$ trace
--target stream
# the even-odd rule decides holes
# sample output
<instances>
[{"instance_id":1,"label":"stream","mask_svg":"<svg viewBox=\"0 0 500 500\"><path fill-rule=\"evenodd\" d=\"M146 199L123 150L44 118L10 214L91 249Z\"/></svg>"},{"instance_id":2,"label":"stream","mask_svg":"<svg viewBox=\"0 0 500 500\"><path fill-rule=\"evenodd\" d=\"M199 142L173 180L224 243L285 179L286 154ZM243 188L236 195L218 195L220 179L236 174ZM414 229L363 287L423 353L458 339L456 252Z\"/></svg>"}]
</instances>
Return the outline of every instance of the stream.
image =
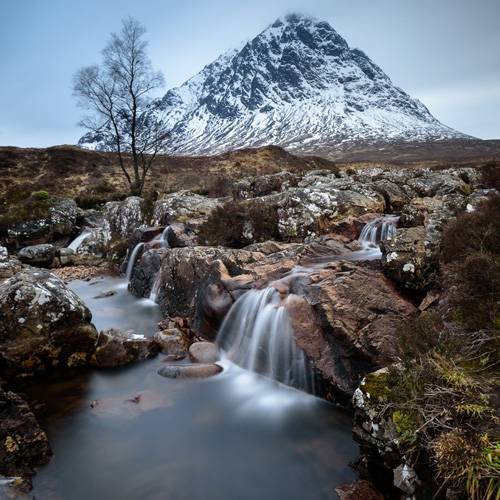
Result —
<instances>
[{"instance_id":1,"label":"stream","mask_svg":"<svg viewBox=\"0 0 500 500\"><path fill-rule=\"evenodd\" d=\"M40 384L29 389L30 396L45 406L41 422L48 435L54 454L50 463L37 472L32 493L37 499L64 500L157 499L180 500L335 499L334 487L357 478L348 464L358 457L358 448L351 436L351 416L329 403L242 369L228 361L221 362L225 370L218 376L202 380L167 379L156 374L166 357L161 354L154 359L118 369L90 371L66 381ZM97 330L113 327L152 336L161 317L158 306L148 299L140 299L129 294L125 278L104 277L90 281L74 281L68 285L89 305ZM117 293L103 298L94 297L111 290Z\"/></svg>"}]
</instances>

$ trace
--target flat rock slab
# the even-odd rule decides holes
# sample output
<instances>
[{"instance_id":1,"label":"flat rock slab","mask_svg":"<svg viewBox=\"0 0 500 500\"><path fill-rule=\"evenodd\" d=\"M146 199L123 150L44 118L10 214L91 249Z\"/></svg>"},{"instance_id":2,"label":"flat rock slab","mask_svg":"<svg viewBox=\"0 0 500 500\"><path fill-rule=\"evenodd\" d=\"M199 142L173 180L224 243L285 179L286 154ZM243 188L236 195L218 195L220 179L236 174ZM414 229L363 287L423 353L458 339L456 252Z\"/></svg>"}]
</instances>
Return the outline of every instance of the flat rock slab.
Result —
<instances>
[{"instance_id":1,"label":"flat rock slab","mask_svg":"<svg viewBox=\"0 0 500 500\"><path fill-rule=\"evenodd\" d=\"M183 365L171 364L173 365L166 365L158 370L158 374L167 378L207 378L216 375L222 371L222 367L215 364L205 364Z\"/></svg>"},{"instance_id":2,"label":"flat rock slab","mask_svg":"<svg viewBox=\"0 0 500 500\"><path fill-rule=\"evenodd\" d=\"M218 348L214 343L210 342L194 342L189 348L189 355L192 361L199 363L214 363L219 360L219 352Z\"/></svg>"}]
</instances>

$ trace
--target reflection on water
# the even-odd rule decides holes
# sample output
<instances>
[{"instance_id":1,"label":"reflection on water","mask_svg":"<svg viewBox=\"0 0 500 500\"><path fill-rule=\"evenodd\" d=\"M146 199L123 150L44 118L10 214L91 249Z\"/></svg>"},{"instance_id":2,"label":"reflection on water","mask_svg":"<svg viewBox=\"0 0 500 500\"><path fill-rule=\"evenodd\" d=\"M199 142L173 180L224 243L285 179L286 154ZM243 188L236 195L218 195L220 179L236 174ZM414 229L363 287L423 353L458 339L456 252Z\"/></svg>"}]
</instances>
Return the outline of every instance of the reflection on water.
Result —
<instances>
[{"instance_id":1,"label":"reflection on water","mask_svg":"<svg viewBox=\"0 0 500 500\"><path fill-rule=\"evenodd\" d=\"M87 500L130 499L208 500L214 499L309 499L334 498L333 487L355 478L347 463L356 458L357 448L351 439L350 418L327 403L241 369L227 361L221 362L225 369L221 375L205 380L174 380L163 378L156 373L165 358L161 356L153 360L116 370L94 371L73 380L30 388L31 395L46 403L45 424L54 452L54 459L35 476L33 495L40 499ZM98 328L117 327L151 335L159 315L157 307L128 295L122 280L105 278L96 285L76 281L71 287L88 303ZM117 289L117 295L99 299L90 298L110 289Z\"/></svg>"}]
</instances>

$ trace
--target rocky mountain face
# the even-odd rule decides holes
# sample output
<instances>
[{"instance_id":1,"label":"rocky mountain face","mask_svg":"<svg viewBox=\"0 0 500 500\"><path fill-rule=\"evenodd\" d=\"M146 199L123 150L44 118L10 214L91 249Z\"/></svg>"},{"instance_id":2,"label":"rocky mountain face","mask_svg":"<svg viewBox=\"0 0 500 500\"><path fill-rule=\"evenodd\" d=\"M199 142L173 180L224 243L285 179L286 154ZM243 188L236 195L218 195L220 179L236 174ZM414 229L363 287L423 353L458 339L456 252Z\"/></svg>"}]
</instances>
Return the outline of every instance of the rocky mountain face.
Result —
<instances>
[{"instance_id":1,"label":"rocky mountain face","mask_svg":"<svg viewBox=\"0 0 500 500\"><path fill-rule=\"evenodd\" d=\"M290 15L275 22L239 50L233 50L221 56L180 87L172 89L161 99L152 104L152 114L165 120L166 128L172 131L172 141L169 152L180 154L213 154L244 147L255 147L272 144L300 153L315 153L348 148L352 144L400 141L432 141L466 136L442 124L432 116L424 105L393 84L387 75L360 50L350 48L347 42L327 23L295 15ZM81 145L99 148L103 145L89 135L80 140Z\"/></svg>"}]
</instances>

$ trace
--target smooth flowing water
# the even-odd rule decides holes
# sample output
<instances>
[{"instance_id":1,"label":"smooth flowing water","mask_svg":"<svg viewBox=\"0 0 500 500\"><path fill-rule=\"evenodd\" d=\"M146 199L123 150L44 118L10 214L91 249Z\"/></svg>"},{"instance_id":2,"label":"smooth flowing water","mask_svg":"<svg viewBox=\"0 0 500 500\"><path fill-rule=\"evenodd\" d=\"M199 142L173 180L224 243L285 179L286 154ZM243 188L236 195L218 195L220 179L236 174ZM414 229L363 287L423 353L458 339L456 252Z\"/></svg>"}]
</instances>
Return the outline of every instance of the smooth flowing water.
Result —
<instances>
[{"instance_id":1,"label":"smooth flowing water","mask_svg":"<svg viewBox=\"0 0 500 500\"><path fill-rule=\"evenodd\" d=\"M264 375L285 384L310 393L314 393L314 374L304 353L295 343L292 327L286 306L282 301L278 292L275 288L269 287L262 290L252 290L246 293L232 306L221 327L217 340L218 344L228 357L232 361L241 367Z\"/></svg>"},{"instance_id":2,"label":"smooth flowing water","mask_svg":"<svg viewBox=\"0 0 500 500\"><path fill-rule=\"evenodd\" d=\"M145 499L164 500L229 500L334 499L333 487L356 478L348 464L357 457L358 450L351 437L351 417L330 404L238 367L228 360L223 362L224 372L206 380L174 380L161 377L156 372L166 358L161 355L153 360L114 370L94 370L65 382L46 383L28 389L29 394L45 405L43 420L54 452L53 460L37 473L32 494L38 499L76 500ZM106 278L90 282L75 281L69 285L86 301L93 313L94 322L99 329L111 326L152 336L160 316L157 306L149 299L137 299L128 293L126 279ZM105 298L94 298L112 289L115 294Z\"/></svg>"}]
</instances>

